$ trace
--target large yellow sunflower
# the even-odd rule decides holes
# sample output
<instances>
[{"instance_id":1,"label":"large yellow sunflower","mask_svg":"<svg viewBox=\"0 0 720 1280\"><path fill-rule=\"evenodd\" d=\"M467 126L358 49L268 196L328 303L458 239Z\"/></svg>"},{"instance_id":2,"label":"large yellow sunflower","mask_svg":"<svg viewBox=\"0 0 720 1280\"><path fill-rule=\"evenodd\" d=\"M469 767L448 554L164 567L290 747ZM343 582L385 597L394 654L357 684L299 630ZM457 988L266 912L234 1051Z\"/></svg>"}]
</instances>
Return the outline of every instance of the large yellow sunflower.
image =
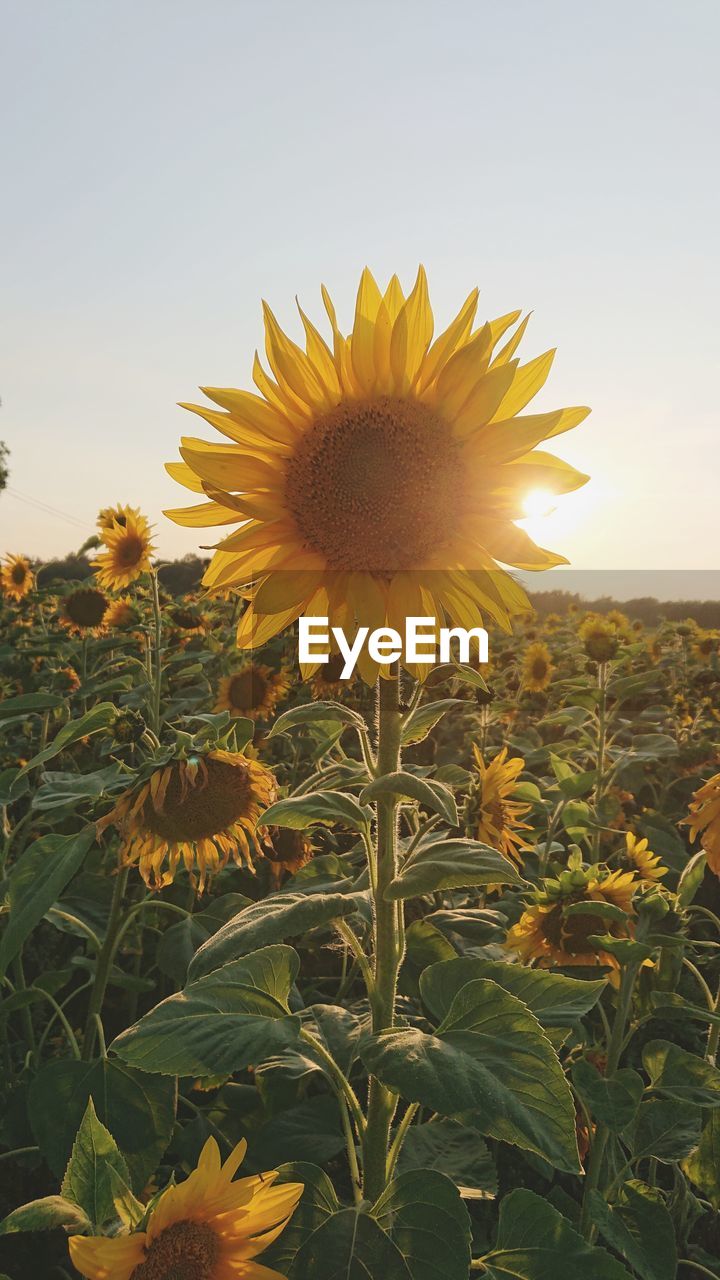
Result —
<instances>
[{"instance_id":1,"label":"large yellow sunflower","mask_svg":"<svg viewBox=\"0 0 720 1280\"><path fill-rule=\"evenodd\" d=\"M720 772L712 777L694 793L690 804L688 817L682 822L690 827L690 838L693 842L700 834L702 847L706 854L708 867L720 878Z\"/></svg>"},{"instance_id":2,"label":"large yellow sunflower","mask_svg":"<svg viewBox=\"0 0 720 1280\"><path fill-rule=\"evenodd\" d=\"M274 776L261 764L240 754L217 749L205 755L176 760L155 770L146 782L123 793L112 810L98 824L99 834L113 824L121 835L120 855L123 865L136 865L149 888L158 889L172 882L181 861L189 873L192 884L196 884L195 869L199 874L198 891L202 893L208 880L226 865L229 857L252 868L250 845L260 813L271 804L275 794Z\"/></svg>"},{"instance_id":3,"label":"large yellow sunflower","mask_svg":"<svg viewBox=\"0 0 720 1280\"><path fill-rule=\"evenodd\" d=\"M86 1280L283 1280L279 1273L253 1261L285 1230L303 1192L302 1183L276 1184L276 1170L232 1181L246 1153L246 1141L240 1142L223 1164L215 1138L207 1139L197 1166L184 1182L167 1188L149 1213L145 1230L113 1237L71 1236L68 1244L73 1265Z\"/></svg>"},{"instance_id":4,"label":"large yellow sunflower","mask_svg":"<svg viewBox=\"0 0 720 1280\"><path fill-rule=\"evenodd\" d=\"M541 692L549 685L554 668L552 664L550 652L545 644L540 641L529 645L524 655L523 662L523 687L527 690L534 692Z\"/></svg>"},{"instance_id":5,"label":"large yellow sunflower","mask_svg":"<svg viewBox=\"0 0 720 1280\"><path fill-rule=\"evenodd\" d=\"M554 353L550 351L520 366L515 354L526 327L527 318L495 349L521 317L517 310L473 330L478 294L474 289L448 328L433 341L433 317L423 268L407 299L395 275L383 294L367 268L361 276L352 334L342 335L327 291L322 293L333 336L329 345L301 309L306 350L287 338L267 304L264 309L268 376L256 356L253 376L260 395L237 389L202 388L218 408L184 405L220 431L230 444L183 438L181 461L167 466L172 477L210 501L166 513L178 523L194 527L243 524L219 543L203 582L209 590L240 588L252 599L237 628L240 648L260 646L303 614L325 616L351 634L357 625L403 627L408 615L428 616L474 627L485 613L507 628L510 615L530 608L526 594L498 564L538 571L564 562L564 558L537 547L514 522L523 517L523 498L532 488L559 494L580 487L588 478L536 445L579 424L590 411L575 407L527 416L521 413L547 379ZM365 679L373 683L379 667L364 651L358 664Z\"/></svg>"},{"instance_id":6,"label":"large yellow sunflower","mask_svg":"<svg viewBox=\"0 0 720 1280\"><path fill-rule=\"evenodd\" d=\"M126 507L126 516L122 524L116 519L111 527L104 530L103 538L106 550L95 558L94 567L98 582L104 589L119 590L126 588L142 574L151 568L151 556L154 549L151 539L151 530L144 516Z\"/></svg>"},{"instance_id":7,"label":"large yellow sunflower","mask_svg":"<svg viewBox=\"0 0 720 1280\"><path fill-rule=\"evenodd\" d=\"M544 881L542 887L536 891L534 903L527 908L518 922L508 932L506 946L517 953L523 963L535 963L540 967L605 965L616 971L619 963L613 956L600 950L588 941L591 936L611 934L619 939L632 934L632 923L608 919L599 914L574 914L570 908L579 903L608 903L632 914L632 897L640 882L632 872L620 871L609 872L595 868L563 871L557 879Z\"/></svg>"},{"instance_id":8,"label":"large yellow sunflower","mask_svg":"<svg viewBox=\"0 0 720 1280\"><path fill-rule=\"evenodd\" d=\"M520 867L523 861L522 852L533 847L518 833L531 828L519 820L530 811L530 805L512 799L519 775L524 768L524 759L517 757L508 760L506 747L486 766L481 750L473 743L473 753L479 780L471 787L465 810L466 828L470 836L489 845L508 856Z\"/></svg>"},{"instance_id":9,"label":"large yellow sunflower","mask_svg":"<svg viewBox=\"0 0 720 1280\"><path fill-rule=\"evenodd\" d=\"M3 594L17 601L21 600L32 590L34 583L34 576L30 563L27 558L21 555L7 555L4 560L0 573L0 584Z\"/></svg>"},{"instance_id":10,"label":"large yellow sunflower","mask_svg":"<svg viewBox=\"0 0 720 1280\"><path fill-rule=\"evenodd\" d=\"M268 718L273 712L277 704L285 695L290 687L290 681L284 672L273 672L267 665L251 662L245 664L236 671L221 679L215 708L216 713L227 709L232 716L247 717L255 721Z\"/></svg>"},{"instance_id":11,"label":"large yellow sunflower","mask_svg":"<svg viewBox=\"0 0 720 1280\"><path fill-rule=\"evenodd\" d=\"M67 594L62 600L60 606L60 619L69 630L78 635L99 634L104 628L109 601L105 595L94 587L79 587Z\"/></svg>"}]
</instances>

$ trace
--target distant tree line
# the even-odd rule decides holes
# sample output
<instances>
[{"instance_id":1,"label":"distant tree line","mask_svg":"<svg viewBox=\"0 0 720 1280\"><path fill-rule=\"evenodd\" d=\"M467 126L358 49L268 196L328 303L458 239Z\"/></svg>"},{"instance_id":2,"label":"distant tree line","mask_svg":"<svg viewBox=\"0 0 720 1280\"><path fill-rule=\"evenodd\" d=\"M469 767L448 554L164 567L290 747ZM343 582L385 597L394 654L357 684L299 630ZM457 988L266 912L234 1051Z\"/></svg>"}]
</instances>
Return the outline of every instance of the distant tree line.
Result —
<instances>
[{"instance_id":1,"label":"distant tree line","mask_svg":"<svg viewBox=\"0 0 720 1280\"><path fill-rule=\"evenodd\" d=\"M534 607L541 616L551 613L564 614L572 604L580 610L604 614L618 609L632 620L639 619L647 626L654 626L664 620L681 621L690 617L703 628L720 628L720 601L660 601L653 597L639 597L619 602L608 595L589 601L578 594L559 590L529 593L529 597Z\"/></svg>"}]
</instances>

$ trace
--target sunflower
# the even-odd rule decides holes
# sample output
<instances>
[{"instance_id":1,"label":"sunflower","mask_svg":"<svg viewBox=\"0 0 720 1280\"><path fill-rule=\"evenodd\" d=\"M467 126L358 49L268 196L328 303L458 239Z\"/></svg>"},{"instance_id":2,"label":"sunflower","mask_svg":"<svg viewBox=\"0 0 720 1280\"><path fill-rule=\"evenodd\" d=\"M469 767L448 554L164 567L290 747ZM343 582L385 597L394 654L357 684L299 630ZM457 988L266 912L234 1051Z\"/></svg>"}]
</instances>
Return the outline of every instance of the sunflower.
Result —
<instances>
[{"instance_id":1,"label":"sunflower","mask_svg":"<svg viewBox=\"0 0 720 1280\"><path fill-rule=\"evenodd\" d=\"M67 694L71 694L77 691L81 686L81 682L77 671L71 666L67 666L53 671L53 686L57 690Z\"/></svg>"},{"instance_id":2,"label":"sunflower","mask_svg":"<svg viewBox=\"0 0 720 1280\"><path fill-rule=\"evenodd\" d=\"M313 848L304 831L287 828L272 827L268 829L268 837L262 848L263 855L270 863L273 886L276 890L280 887L285 876L292 876L313 858Z\"/></svg>"},{"instance_id":3,"label":"sunflower","mask_svg":"<svg viewBox=\"0 0 720 1280\"><path fill-rule=\"evenodd\" d=\"M291 1218L304 1189L302 1183L276 1183L276 1170L232 1181L248 1146L243 1139L222 1164L216 1139L210 1137L204 1146L197 1166L183 1183L169 1186L156 1201L148 1214L145 1230L112 1237L70 1236L69 1244L72 1264L88 1280L275 1280L283 1280L279 1273L252 1261L280 1235Z\"/></svg>"},{"instance_id":4,"label":"sunflower","mask_svg":"<svg viewBox=\"0 0 720 1280\"><path fill-rule=\"evenodd\" d=\"M311 679L310 687L313 698L317 700L335 699L351 687L355 680L355 672L347 679L342 679L341 674L344 668L345 660L341 653L331 654L328 662L320 665Z\"/></svg>"},{"instance_id":5,"label":"sunflower","mask_svg":"<svg viewBox=\"0 0 720 1280\"><path fill-rule=\"evenodd\" d=\"M545 880L535 895L535 902L527 908L518 922L508 932L506 946L517 953L523 963L535 963L543 969L555 964L565 966L590 966L602 964L616 971L618 966L615 958L595 947L588 939L593 935L611 935L618 938L628 937L632 931L630 921L609 920L601 914L574 913L571 908L580 903L608 903L632 914L632 896L640 882L631 871L610 871L596 866L588 869L576 868L563 871L557 879Z\"/></svg>"},{"instance_id":6,"label":"sunflower","mask_svg":"<svg viewBox=\"0 0 720 1280\"><path fill-rule=\"evenodd\" d=\"M549 685L554 668L551 659L550 653L546 645L541 642L530 644L525 653L523 663L523 685L525 689L534 692L541 692Z\"/></svg>"},{"instance_id":7,"label":"sunflower","mask_svg":"<svg viewBox=\"0 0 720 1280\"><path fill-rule=\"evenodd\" d=\"M105 626L109 628L124 630L138 626L141 621L139 611L130 596L122 596L110 602L104 620Z\"/></svg>"},{"instance_id":8,"label":"sunflower","mask_svg":"<svg viewBox=\"0 0 720 1280\"><path fill-rule=\"evenodd\" d=\"M579 424L589 411L583 407L519 417L547 379L554 353L550 351L521 366L515 355L527 325L527 316L497 351L496 346L521 317L517 310L473 330L478 294L474 289L448 328L433 342L433 317L423 268L407 299L395 275L382 294L369 270L362 272L351 336L341 334L329 294L322 292L332 332L331 347L301 309L306 351L286 337L269 307L264 307L268 376L256 356L253 376L260 395L236 389L202 388L216 408L185 404L231 441L223 444L184 437L180 463L168 464L170 475L210 501L166 513L178 523L194 527L243 524L219 542L203 583L209 590L239 588L251 601L238 626L238 646L258 647L304 614L324 616L350 633L357 625L403 627L408 615L429 616L475 627L482 612L509 630L510 616L531 608L524 592L500 564L537 571L565 562L563 557L537 547L515 521L523 518L523 496L534 487L560 494L581 486L588 478L547 452L534 452L536 445ZM359 664L362 676L372 684L380 668L364 651Z\"/></svg>"},{"instance_id":9,"label":"sunflower","mask_svg":"<svg viewBox=\"0 0 720 1280\"><path fill-rule=\"evenodd\" d=\"M230 854L238 865L243 862L253 870L250 845L260 813L272 802L276 790L273 776L265 767L243 755L215 749L205 755L176 760L154 770L147 781L123 793L113 809L98 823L98 834L113 824L121 835L120 856L122 865L137 865L148 888L159 889L172 882L181 860L189 873L192 885L196 886L195 868L199 873L199 892L203 893L206 883L227 864Z\"/></svg>"},{"instance_id":10,"label":"sunflower","mask_svg":"<svg viewBox=\"0 0 720 1280\"><path fill-rule=\"evenodd\" d=\"M694 652L697 659L703 663L709 663L713 656L717 653L718 647L718 639L716 634L712 632L703 632L698 637L694 645Z\"/></svg>"},{"instance_id":11,"label":"sunflower","mask_svg":"<svg viewBox=\"0 0 720 1280\"><path fill-rule=\"evenodd\" d=\"M61 620L73 633L83 635L89 633L98 634L105 628L105 620L109 602L104 593L93 587L80 587L67 594L61 602L60 613Z\"/></svg>"},{"instance_id":12,"label":"sunflower","mask_svg":"<svg viewBox=\"0 0 720 1280\"><path fill-rule=\"evenodd\" d=\"M523 863L522 852L532 847L518 832L531 828L519 820L530 811L530 805L511 800L519 776L525 765L524 759L517 757L507 760L507 748L503 748L486 767L481 751L473 743L473 754L479 778L471 788L466 805L465 820L468 835L491 846L512 859L519 867Z\"/></svg>"},{"instance_id":13,"label":"sunflower","mask_svg":"<svg viewBox=\"0 0 720 1280\"><path fill-rule=\"evenodd\" d=\"M200 634L205 634L207 630L207 620L202 614L195 610L178 606L173 608L169 612L169 617L171 624L187 635Z\"/></svg>"},{"instance_id":14,"label":"sunflower","mask_svg":"<svg viewBox=\"0 0 720 1280\"><path fill-rule=\"evenodd\" d=\"M617 630L613 623L601 616L591 614L586 617L579 628L579 634L584 646L585 653L597 663L606 663L616 656L619 645L619 639Z\"/></svg>"},{"instance_id":15,"label":"sunflower","mask_svg":"<svg viewBox=\"0 0 720 1280\"><path fill-rule=\"evenodd\" d=\"M642 883L653 883L661 879L668 874L668 868L662 865L660 856L655 854L648 846L649 842L647 838L639 839L630 831L626 831L626 848L622 856L621 860L625 868L634 872Z\"/></svg>"},{"instance_id":16,"label":"sunflower","mask_svg":"<svg viewBox=\"0 0 720 1280\"><path fill-rule=\"evenodd\" d=\"M115 506L103 508L99 511L96 524L101 534L112 530L116 524L125 528L130 520L138 521L143 519L140 509L117 503Z\"/></svg>"},{"instance_id":17,"label":"sunflower","mask_svg":"<svg viewBox=\"0 0 720 1280\"><path fill-rule=\"evenodd\" d=\"M151 530L145 517L128 508L124 523L115 520L112 526L104 530L104 542L107 549L95 559L94 568L99 584L106 589L115 590L124 589L145 572L151 569L150 557L154 549L151 539Z\"/></svg>"},{"instance_id":18,"label":"sunflower","mask_svg":"<svg viewBox=\"0 0 720 1280\"><path fill-rule=\"evenodd\" d=\"M284 672L274 672L266 665L249 662L220 681L215 709L216 713L225 710L235 717L247 717L255 721L268 718L273 712L277 704L286 694L290 686L290 681Z\"/></svg>"},{"instance_id":19,"label":"sunflower","mask_svg":"<svg viewBox=\"0 0 720 1280\"><path fill-rule=\"evenodd\" d=\"M688 817L682 823L690 827L690 838L693 842L701 833L702 847L706 854L708 866L720 878L720 772L712 777L694 793L690 804Z\"/></svg>"},{"instance_id":20,"label":"sunflower","mask_svg":"<svg viewBox=\"0 0 720 1280\"><path fill-rule=\"evenodd\" d=\"M34 577L29 560L21 555L7 555L0 571L0 585L4 594L16 601L20 601L24 597L32 590L34 583Z\"/></svg>"}]
</instances>

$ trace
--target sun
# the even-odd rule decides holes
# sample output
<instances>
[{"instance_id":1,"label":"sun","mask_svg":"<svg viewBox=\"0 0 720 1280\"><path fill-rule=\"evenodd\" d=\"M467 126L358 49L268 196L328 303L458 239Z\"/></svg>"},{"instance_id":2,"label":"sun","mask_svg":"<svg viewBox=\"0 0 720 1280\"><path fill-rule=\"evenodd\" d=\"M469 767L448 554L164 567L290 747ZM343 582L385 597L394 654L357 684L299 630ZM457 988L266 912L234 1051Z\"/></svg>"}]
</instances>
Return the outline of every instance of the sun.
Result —
<instances>
[{"instance_id":1,"label":"sun","mask_svg":"<svg viewBox=\"0 0 720 1280\"><path fill-rule=\"evenodd\" d=\"M550 515L555 508L554 501L554 495L547 490L537 489L526 494L522 503L525 516L530 519L537 519Z\"/></svg>"}]
</instances>

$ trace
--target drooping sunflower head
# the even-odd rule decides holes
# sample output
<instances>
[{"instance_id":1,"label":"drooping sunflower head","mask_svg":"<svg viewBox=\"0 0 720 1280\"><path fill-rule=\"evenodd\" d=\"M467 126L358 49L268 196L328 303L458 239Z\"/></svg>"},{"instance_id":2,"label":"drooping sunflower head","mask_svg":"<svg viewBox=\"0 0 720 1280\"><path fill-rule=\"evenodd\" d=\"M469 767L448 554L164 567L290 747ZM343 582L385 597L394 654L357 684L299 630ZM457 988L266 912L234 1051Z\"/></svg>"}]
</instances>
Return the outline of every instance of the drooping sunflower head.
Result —
<instances>
[{"instance_id":1,"label":"drooping sunflower head","mask_svg":"<svg viewBox=\"0 0 720 1280\"><path fill-rule=\"evenodd\" d=\"M29 560L21 555L7 555L4 560L0 572L0 586L4 595L16 601L20 601L32 590L35 578Z\"/></svg>"},{"instance_id":2,"label":"drooping sunflower head","mask_svg":"<svg viewBox=\"0 0 720 1280\"><path fill-rule=\"evenodd\" d=\"M167 1187L150 1210L144 1230L112 1237L72 1236L69 1241L70 1256L75 1269L88 1280L227 1280L236 1276L248 1280L283 1280L279 1273L252 1261L280 1235L292 1216L304 1189L301 1183L277 1183L278 1172L271 1171L232 1181L246 1152L247 1142L241 1141L222 1164L215 1138L208 1138L196 1167L184 1182Z\"/></svg>"},{"instance_id":3,"label":"drooping sunflower head","mask_svg":"<svg viewBox=\"0 0 720 1280\"><path fill-rule=\"evenodd\" d=\"M138 626L142 620L137 606L129 596L122 596L110 602L104 620L105 626L110 629L127 630Z\"/></svg>"},{"instance_id":4,"label":"drooping sunflower head","mask_svg":"<svg viewBox=\"0 0 720 1280\"><path fill-rule=\"evenodd\" d=\"M67 666L53 671L53 686L57 691L68 694L72 694L80 688L81 682L77 672L73 666Z\"/></svg>"},{"instance_id":5,"label":"drooping sunflower head","mask_svg":"<svg viewBox=\"0 0 720 1280\"><path fill-rule=\"evenodd\" d=\"M103 538L106 550L95 558L94 567L99 585L108 590L122 590L151 568L151 556L154 549L151 539L151 530L145 517L126 507L123 523L114 520L112 526L104 529Z\"/></svg>"},{"instance_id":6,"label":"drooping sunflower head","mask_svg":"<svg viewBox=\"0 0 720 1280\"><path fill-rule=\"evenodd\" d=\"M586 654L594 661L601 664L610 661L616 656L619 646L619 638L617 628L607 617L591 614L586 617L580 627L579 633Z\"/></svg>"},{"instance_id":7,"label":"drooping sunflower head","mask_svg":"<svg viewBox=\"0 0 720 1280\"><path fill-rule=\"evenodd\" d=\"M507 629L511 615L529 609L526 595L500 565L537 570L563 562L563 558L537 547L515 522L523 517L523 496L533 487L560 494L580 486L588 478L535 446L581 422L589 410L580 407L527 416L521 412L547 379L554 352L548 352L521 366L515 355L527 324L516 310L474 329L478 294L474 289L448 328L437 337L423 268L407 298L394 275L383 294L367 269L362 274L351 335L342 335L328 292L322 293L333 336L328 344L302 310L305 350L286 336L269 307L265 306L266 351L271 377L256 358L253 375L260 395L235 389L203 388L216 408L186 405L226 436L224 445L184 437L180 463L168 465L171 476L210 501L166 514L191 527L244 523L242 528L220 541L203 583L211 591L236 587L252 597L238 629L239 647L259 646L303 613L329 617L331 625L388 625L402 631L407 615L445 617L463 626L486 613ZM379 667L364 653L359 664L363 677L372 683Z\"/></svg>"},{"instance_id":8,"label":"drooping sunflower head","mask_svg":"<svg viewBox=\"0 0 720 1280\"><path fill-rule=\"evenodd\" d=\"M658 881L668 874L668 868L662 865L660 856L655 854L649 847L649 842L647 838L638 839L631 831L626 831L626 848L621 858L622 867L635 873L639 881L643 883L653 883Z\"/></svg>"},{"instance_id":9,"label":"drooping sunflower head","mask_svg":"<svg viewBox=\"0 0 720 1280\"><path fill-rule=\"evenodd\" d=\"M172 625L180 631L187 635L201 635L207 632L207 620L205 616L195 609L177 606L169 609L169 618Z\"/></svg>"},{"instance_id":10,"label":"drooping sunflower head","mask_svg":"<svg viewBox=\"0 0 720 1280\"><path fill-rule=\"evenodd\" d=\"M509 930L505 946L517 953L522 963L535 963L540 967L605 965L614 970L618 968L616 959L589 940L594 936L612 935L617 938L632 936L632 897L640 882L632 871L609 871L604 867L595 866L590 868L574 867L562 872L557 879L546 879L516 925ZM626 919L608 918L602 911L602 904L609 904L628 914ZM594 902L600 907L597 914L587 908Z\"/></svg>"},{"instance_id":11,"label":"drooping sunflower head","mask_svg":"<svg viewBox=\"0 0 720 1280\"><path fill-rule=\"evenodd\" d=\"M683 819L683 825L689 826L690 841L695 841L700 835L702 847L707 856L707 865L720 878L720 773L713 775L703 786L694 791L687 818Z\"/></svg>"},{"instance_id":12,"label":"drooping sunflower head","mask_svg":"<svg viewBox=\"0 0 720 1280\"><path fill-rule=\"evenodd\" d=\"M465 824L468 836L488 844L508 856L518 865L522 865L524 852L532 847L520 833L531 828L520 820L529 812L530 805L511 799L517 787L518 777L526 765L521 757L507 758L506 746L486 765L481 751L473 744L473 755L478 775L477 780L471 787L465 809Z\"/></svg>"},{"instance_id":13,"label":"drooping sunflower head","mask_svg":"<svg viewBox=\"0 0 720 1280\"><path fill-rule=\"evenodd\" d=\"M103 630L109 601L103 592L93 587L80 587L68 593L63 599L60 608L60 617L63 624L76 634L98 634Z\"/></svg>"},{"instance_id":14,"label":"drooping sunflower head","mask_svg":"<svg viewBox=\"0 0 720 1280\"><path fill-rule=\"evenodd\" d=\"M97 526L101 534L111 531L115 526L126 527L129 521L138 521L143 519L140 510L123 504L102 508L98 513Z\"/></svg>"},{"instance_id":15,"label":"drooping sunflower head","mask_svg":"<svg viewBox=\"0 0 720 1280\"><path fill-rule=\"evenodd\" d=\"M537 642L530 645L526 650L523 661L523 684L526 689L533 692L541 692L549 685L554 668L549 650L543 642Z\"/></svg>"},{"instance_id":16,"label":"drooping sunflower head","mask_svg":"<svg viewBox=\"0 0 720 1280\"><path fill-rule=\"evenodd\" d=\"M246 717L255 721L269 718L290 687L290 680L284 672L273 672L267 665L248 662L220 681L215 712L226 710L234 717Z\"/></svg>"},{"instance_id":17,"label":"drooping sunflower head","mask_svg":"<svg viewBox=\"0 0 720 1280\"><path fill-rule=\"evenodd\" d=\"M262 853L270 863L273 888L279 888L286 877L294 875L313 858L313 846L305 831L288 828L272 827L267 830L267 837L262 846Z\"/></svg>"},{"instance_id":18,"label":"drooping sunflower head","mask_svg":"<svg viewBox=\"0 0 720 1280\"><path fill-rule=\"evenodd\" d=\"M259 816L276 795L273 775L263 766L241 754L216 749L208 753L174 761L156 769L144 783L123 793L113 809L97 824L100 833L112 824L120 833L120 857L123 865L137 865L147 886L156 890L172 882L181 863L189 873L191 882L202 894L207 882L227 864L229 858L252 869L251 846Z\"/></svg>"}]
</instances>

